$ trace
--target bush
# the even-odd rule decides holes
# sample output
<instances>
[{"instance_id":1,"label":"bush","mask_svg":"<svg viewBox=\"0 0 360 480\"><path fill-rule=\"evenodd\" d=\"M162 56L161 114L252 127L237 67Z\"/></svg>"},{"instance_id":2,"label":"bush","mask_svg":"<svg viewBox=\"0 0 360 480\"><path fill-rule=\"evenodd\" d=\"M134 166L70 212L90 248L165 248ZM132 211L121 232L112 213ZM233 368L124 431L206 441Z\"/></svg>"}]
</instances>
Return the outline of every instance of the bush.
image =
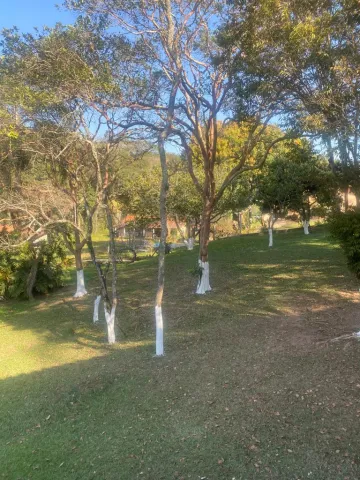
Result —
<instances>
[{"instance_id":1,"label":"bush","mask_svg":"<svg viewBox=\"0 0 360 480\"><path fill-rule=\"evenodd\" d=\"M36 246L31 245L27 243L20 247L0 250L0 295L6 298L27 298L27 284L32 265L37 258L38 264L33 291L37 293L46 293L63 285L64 269L68 264L66 256L66 250L61 240L55 237L48 242L43 242Z\"/></svg>"},{"instance_id":2,"label":"bush","mask_svg":"<svg viewBox=\"0 0 360 480\"><path fill-rule=\"evenodd\" d=\"M340 244L346 256L349 269L354 272L358 279L360 279L360 211L349 211L345 213L335 213L330 219L329 226L331 234Z\"/></svg>"}]
</instances>

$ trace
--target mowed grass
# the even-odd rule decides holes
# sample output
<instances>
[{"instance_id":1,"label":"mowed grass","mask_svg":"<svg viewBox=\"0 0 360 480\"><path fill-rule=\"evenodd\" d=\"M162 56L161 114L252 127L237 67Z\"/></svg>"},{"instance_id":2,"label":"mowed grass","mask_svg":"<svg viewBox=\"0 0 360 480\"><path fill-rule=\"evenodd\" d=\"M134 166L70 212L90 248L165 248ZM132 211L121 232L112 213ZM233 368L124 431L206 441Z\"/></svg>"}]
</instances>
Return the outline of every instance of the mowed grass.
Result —
<instances>
[{"instance_id":1,"label":"mowed grass","mask_svg":"<svg viewBox=\"0 0 360 480\"><path fill-rule=\"evenodd\" d=\"M340 249L330 241L325 230L318 227L308 238L298 231L274 235L274 249L268 250L266 236L252 235L215 241L210 246L212 293L205 296L194 296L195 280L188 271L195 266L198 252L176 251L167 257L166 293L164 300L166 357L154 358L154 330L153 305L156 286L156 257L120 267L119 287L121 303L118 313L120 343L112 347L105 345L105 324L92 326L92 304L97 292L95 273L91 266L86 271L89 294L85 299L73 299L75 275L72 271L72 284L53 294L33 301L1 304L0 341L0 479L43 480L224 479L306 479L323 480L360 478L360 343L354 338L333 339L360 329L360 312L358 283L348 272Z\"/></svg>"}]
</instances>

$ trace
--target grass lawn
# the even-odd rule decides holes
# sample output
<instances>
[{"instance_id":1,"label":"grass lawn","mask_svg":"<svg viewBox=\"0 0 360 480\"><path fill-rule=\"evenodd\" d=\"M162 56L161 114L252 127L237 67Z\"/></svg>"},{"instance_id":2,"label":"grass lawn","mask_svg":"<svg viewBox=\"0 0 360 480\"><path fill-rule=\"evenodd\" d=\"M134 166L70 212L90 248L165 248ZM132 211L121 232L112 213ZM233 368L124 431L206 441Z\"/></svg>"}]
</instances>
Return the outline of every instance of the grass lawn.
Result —
<instances>
[{"instance_id":1,"label":"grass lawn","mask_svg":"<svg viewBox=\"0 0 360 480\"><path fill-rule=\"evenodd\" d=\"M105 325L92 326L92 304L97 291L94 269L86 269L89 296L74 300L75 271L70 285L53 294L32 302L2 302L0 309L0 479L17 480L171 480L190 479L223 480L276 479L351 480L360 479L360 343L355 339L330 340L360 329L360 298L357 281L348 272L341 251L328 238L325 230L320 226L308 237L296 230L274 236L274 249L268 250L266 236L252 235L215 241L210 246L210 266L213 292L205 296L194 296L195 279L187 272L196 264L197 252L176 251L167 257L166 293L164 300L166 354L165 358L154 358L153 304L156 287L156 257L120 267L119 284L121 303L118 313L120 343L109 348L104 341Z\"/></svg>"}]
</instances>

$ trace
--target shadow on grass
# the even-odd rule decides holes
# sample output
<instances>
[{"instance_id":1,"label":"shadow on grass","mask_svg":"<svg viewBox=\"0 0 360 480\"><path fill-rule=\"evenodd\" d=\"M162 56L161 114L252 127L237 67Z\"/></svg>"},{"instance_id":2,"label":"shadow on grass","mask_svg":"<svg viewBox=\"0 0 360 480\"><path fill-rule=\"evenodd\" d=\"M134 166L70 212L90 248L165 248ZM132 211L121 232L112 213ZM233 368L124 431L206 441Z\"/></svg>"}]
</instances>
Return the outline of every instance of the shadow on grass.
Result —
<instances>
[{"instance_id":1,"label":"shadow on grass","mask_svg":"<svg viewBox=\"0 0 360 480\"><path fill-rule=\"evenodd\" d=\"M291 316L310 308L356 300L356 280L348 273L341 250L328 239L324 230L320 228L307 237L296 231L274 236L275 247L268 249L266 236L254 235L224 239L210 244L210 266L213 291L205 296L194 295L196 280L189 272L197 263L198 248L191 252L179 249L167 257L167 266L164 308L167 328L178 333L196 331L200 325L228 320L240 323L253 317ZM72 287L68 286L55 294L31 304L23 303L9 303L6 307L5 323L17 330L30 330L41 333L48 342L71 342L102 349L104 345L105 331L104 318L99 328L92 324L93 301L98 292L96 274L92 266L86 268L86 278L89 295L81 299L71 299ZM133 264L119 266L119 284L120 304L117 315L121 330L118 337L128 340L139 340L152 337L154 328L153 308L157 277L157 258L149 258Z\"/></svg>"},{"instance_id":2,"label":"shadow on grass","mask_svg":"<svg viewBox=\"0 0 360 480\"><path fill-rule=\"evenodd\" d=\"M153 345L146 342L108 348L91 358L0 381L0 440L2 447L0 453L1 479L64 480L94 479L119 480L144 479L148 480L193 479L227 480L231 478L278 479L313 478L317 480L359 479L359 430L356 421L360 406L359 383L360 346L354 339L343 342L319 342L323 336L314 320L294 317L290 326L286 319L253 317L250 322L238 322L219 316L217 322L194 326L191 332L184 330L167 336L167 357L152 358ZM340 306L319 312L328 334L338 327L337 318L341 311ZM63 345L70 361L71 345Z\"/></svg>"}]
</instances>

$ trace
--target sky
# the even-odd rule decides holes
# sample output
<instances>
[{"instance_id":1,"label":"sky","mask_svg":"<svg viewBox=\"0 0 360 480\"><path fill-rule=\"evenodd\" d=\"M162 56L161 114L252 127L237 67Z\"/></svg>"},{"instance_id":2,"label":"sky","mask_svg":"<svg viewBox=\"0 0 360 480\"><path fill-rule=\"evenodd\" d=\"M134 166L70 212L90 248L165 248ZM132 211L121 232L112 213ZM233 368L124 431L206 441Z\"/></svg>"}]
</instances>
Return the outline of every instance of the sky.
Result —
<instances>
[{"instance_id":1,"label":"sky","mask_svg":"<svg viewBox=\"0 0 360 480\"><path fill-rule=\"evenodd\" d=\"M61 4L61 0L0 0L0 29L16 26L23 32L31 32L34 27L53 26L58 22L66 24L74 23L74 16L72 13L56 8L55 3Z\"/></svg>"}]
</instances>

